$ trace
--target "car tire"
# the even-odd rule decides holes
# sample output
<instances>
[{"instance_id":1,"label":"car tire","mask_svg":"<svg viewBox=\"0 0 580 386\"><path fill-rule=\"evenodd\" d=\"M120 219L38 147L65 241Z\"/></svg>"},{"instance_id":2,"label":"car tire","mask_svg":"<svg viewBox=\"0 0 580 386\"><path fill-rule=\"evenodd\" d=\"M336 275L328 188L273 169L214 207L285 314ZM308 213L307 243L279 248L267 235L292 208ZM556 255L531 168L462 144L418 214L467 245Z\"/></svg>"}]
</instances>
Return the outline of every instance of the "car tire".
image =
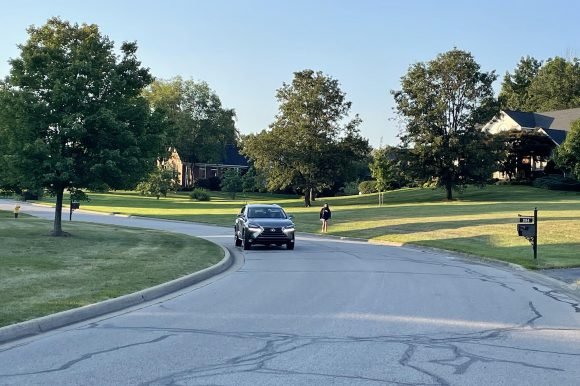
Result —
<instances>
[{"instance_id":1,"label":"car tire","mask_svg":"<svg viewBox=\"0 0 580 386\"><path fill-rule=\"evenodd\" d=\"M243 249L246 250L250 250L251 248L251 244L246 236L244 234L243 243Z\"/></svg>"},{"instance_id":2,"label":"car tire","mask_svg":"<svg viewBox=\"0 0 580 386\"><path fill-rule=\"evenodd\" d=\"M291 242L286 243L286 246L288 250L293 250L295 245L294 240Z\"/></svg>"},{"instance_id":3,"label":"car tire","mask_svg":"<svg viewBox=\"0 0 580 386\"><path fill-rule=\"evenodd\" d=\"M237 231L236 230L234 235L235 239L235 246L238 247L242 246L242 240L239 239L237 235Z\"/></svg>"}]
</instances>

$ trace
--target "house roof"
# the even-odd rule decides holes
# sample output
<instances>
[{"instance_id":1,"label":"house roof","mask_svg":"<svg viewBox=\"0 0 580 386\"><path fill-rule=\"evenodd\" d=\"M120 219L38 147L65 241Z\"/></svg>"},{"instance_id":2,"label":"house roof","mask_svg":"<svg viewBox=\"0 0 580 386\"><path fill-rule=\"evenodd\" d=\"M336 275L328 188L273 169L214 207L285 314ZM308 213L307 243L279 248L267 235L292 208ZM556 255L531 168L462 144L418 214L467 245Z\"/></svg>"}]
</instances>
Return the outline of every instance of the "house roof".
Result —
<instances>
[{"instance_id":1,"label":"house roof","mask_svg":"<svg viewBox=\"0 0 580 386\"><path fill-rule=\"evenodd\" d=\"M566 137L567 133L568 132L564 130L552 129L542 129L538 129L543 132L555 143L559 146L563 143Z\"/></svg>"},{"instance_id":2,"label":"house roof","mask_svg":"<svg viewBox=\"0 0 580 386\"><path fill-rule=\"evenodd\" d=\"M223 164L227 165L248 166L248 160L242 155L240 153L236 145L232 144L228 144L225 148L225 154Z\"/></svg>"},{"instance_id":3,"label":"house roof","mask_svg":"<svg viewBox=\"0 0 580 386\"><path fill-rule=\"evenodd\" d=\"M536 123L534 113L530 112L517 111L513 110L504 110L504 112L518 124L522 127L529 128L536 128Z\"/></svg>"},{"instance_id":4,"label":"house roof","mask_svg":"<svg viewBox=\"0 0 580 386\"><path fill-rule=\"evenodd\" d=\"M540 127L550 129L555 129L559 130L570 131L572 122L580 119L580 108L574 108L572 109L560 110L547 112L535 113L534 114L536 117L536 127Z\"/></svg>"},{"instance_id":5,"label":"house roof","mask_svg":"<svg viewBox=\"0 0 580 386\"><path fill-rule=\"evenodd\" d=\"M532 128L553 129L566 132L570 130L572 122L576 120L580 119L580 108L574 108L572 109L560 110L536 113L510 110L505 110L503 111L519 125L526 128Z\"/></svg>"}]
</instances>

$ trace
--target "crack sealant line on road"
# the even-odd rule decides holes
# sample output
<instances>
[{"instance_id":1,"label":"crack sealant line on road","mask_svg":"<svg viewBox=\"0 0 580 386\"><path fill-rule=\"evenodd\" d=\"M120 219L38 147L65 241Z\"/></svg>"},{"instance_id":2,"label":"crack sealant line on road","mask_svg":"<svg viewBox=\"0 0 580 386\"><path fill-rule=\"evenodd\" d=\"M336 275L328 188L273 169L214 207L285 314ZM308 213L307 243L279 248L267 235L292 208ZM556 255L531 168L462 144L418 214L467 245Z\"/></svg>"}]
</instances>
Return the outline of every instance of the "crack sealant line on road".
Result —
<instances>
[{"instance_id":1,"label":"crack sealant line on road","mask_svg":"<svg viewBox=\"0 0 580 386\"><path fill-rule=\"evenodd\" d=\"M417 245L410 245L404 243L349 237L300 232L312 238L331 239L389 246L409 249L424 252L429 252L436 253L440 255L448 255L454 258L461 258L473 262L474 260L483 264L496 267L500 266L532 276L538 281L548 281L551 285L555 285L569 294L578 297L580 296L580 279L576 283L570 284L556 278L527 269L520 265L491 258L482 256L473 255L465 253L442 249L434 247Z\"/></svg>"},{"instance_id":2,"label":"crack sealant line on road","mask_svg":"<svg viewBox=\"0 0 580 386\"><path fill-rule=\"evenodd\" d=\"M212 278L226 271L231 267L239 267L229 250L218 244L224 252L224 258L217 264L186 276L133 293L78 308L72 309L19 323L0 328L0 345L23 338L29 337L105 315L116 312L164 297Z\"/></svg>"}]
</instances>

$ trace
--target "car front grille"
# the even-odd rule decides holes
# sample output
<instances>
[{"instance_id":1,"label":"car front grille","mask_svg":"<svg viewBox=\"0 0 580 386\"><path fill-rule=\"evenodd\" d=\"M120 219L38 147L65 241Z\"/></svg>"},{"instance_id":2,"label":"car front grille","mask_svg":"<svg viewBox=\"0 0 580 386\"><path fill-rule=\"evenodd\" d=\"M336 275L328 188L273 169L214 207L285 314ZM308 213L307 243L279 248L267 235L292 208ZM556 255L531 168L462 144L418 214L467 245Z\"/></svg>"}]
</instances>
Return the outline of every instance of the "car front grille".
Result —
<instances>
[{"instance_id":1,"label":"car front grille","mask_svg":"<svg viewBox=\"0 0 580 386\"><path fill-rule=\"evenodd\" d=\"M262 240L266 241L267 240L273 240L288 239L288 237L282 230L282 228L276 227L278 228L270 227L264 227L264 229L262 233L258 236L258 240L262 241Z\"/></svg>"}]
</instances>

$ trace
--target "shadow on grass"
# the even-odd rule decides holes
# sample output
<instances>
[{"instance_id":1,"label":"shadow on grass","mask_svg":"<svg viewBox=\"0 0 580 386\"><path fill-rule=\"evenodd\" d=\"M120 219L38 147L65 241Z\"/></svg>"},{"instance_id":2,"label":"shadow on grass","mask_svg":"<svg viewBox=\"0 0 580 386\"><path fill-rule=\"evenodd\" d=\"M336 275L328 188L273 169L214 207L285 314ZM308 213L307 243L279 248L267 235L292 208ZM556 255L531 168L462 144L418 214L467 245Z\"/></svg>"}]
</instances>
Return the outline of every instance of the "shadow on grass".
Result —
<instances>
[{"instance_id":1,"label":"shadow on grass","mask_svg":"<svg viewBox=\"0 0 580 386\"><path fill-rule=\"evenodd\" d=\"M473 227L491 225L497 225L513 227L513 233L516 237L516 226L518 222L517 217L498 217L500 218L478 219L463 219L443 221L420 221L389 225L372 227L367 227L363 229L349 229L341 231L331 231L333 235L346 237L351 236L357 236L357 234L364 234L364 237L370 238L380 236L385 236L393 234L409 234L413 233L455 229L457 230L468 227ZM567 219L559 217L542 217L541 219L545 226L549 225L549 221L561 221ZM339 220L336 224L340 224Z\"/></svg>"}]
</instances>

